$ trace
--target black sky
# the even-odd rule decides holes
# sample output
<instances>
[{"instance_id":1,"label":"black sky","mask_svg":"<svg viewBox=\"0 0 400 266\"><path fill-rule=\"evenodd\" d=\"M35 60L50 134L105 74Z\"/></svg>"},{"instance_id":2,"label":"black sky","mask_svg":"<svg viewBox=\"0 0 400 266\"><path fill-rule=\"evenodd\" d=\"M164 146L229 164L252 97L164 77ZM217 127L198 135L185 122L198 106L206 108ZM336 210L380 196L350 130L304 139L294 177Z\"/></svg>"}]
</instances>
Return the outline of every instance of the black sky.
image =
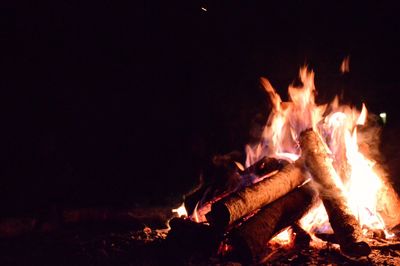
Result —
<instances>
[{"instance_id":1,"label":"black sky","mask_svg":"<svg viewBox=\"0 0 400 266\"><path fill-rule=\"evenodd\" d=\"M201 168L211 155L242 148L249 139L250 127L256 114L266 110L265 93L258 87L258 77L266 76L283 92L296 76L299 66L308 63L315 71L320 97L328 99L344 90L344 100L358 105L364 100L373 112L386 111L393 124L399 118L396 95L400 87L399 62L400 33L399 10L394 2L374 1L360 3L309 1L291 1L284 5L275 1L195 1L189 4L148 1L121 3L114 1L85 2L51 1L45 4L34 1L20 12L17 22L17 44L14 73L17 89L4 88L0 154L3 162L1 173L2 186L1 205L7 212L30 211L54 205L68 205L156 203L164 202L166 198L177 198L194 183ZM338 70L341 60L347 55L351 56L350 73L343 77Z\"/></svg>"}]
</instances>

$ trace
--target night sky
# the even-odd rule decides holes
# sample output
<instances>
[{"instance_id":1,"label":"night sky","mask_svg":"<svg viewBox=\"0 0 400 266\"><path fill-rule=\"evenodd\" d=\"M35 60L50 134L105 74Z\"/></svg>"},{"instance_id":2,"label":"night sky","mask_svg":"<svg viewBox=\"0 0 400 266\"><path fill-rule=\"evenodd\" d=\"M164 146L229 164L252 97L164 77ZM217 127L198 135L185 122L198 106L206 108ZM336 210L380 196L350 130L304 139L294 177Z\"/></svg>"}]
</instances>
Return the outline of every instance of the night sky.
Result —
<instances>
[{"instance_id":1,"label":"night sky","mask_svg":"<svg viewBox=\"0 0 400 266\"><path fill-rule=\"evenodd\" d=\"M363 100L372 112L388 112L388 126L396 127L399 120L397 92L400 87L400 37L399 8L389 2L373 1L362 3L328 3L320 1L292 1L286 5L264 1L192 1L188 4L165 1L133 1L123 4L118 1L99 1L91 3L70 3L66 1L49 1L45 4L34 1L20 12L17 22L17 41L15 58L5 49L3 59L11 61L12 76L16 90L5 84L2 90L0 154L2 163L0 207L4 210L1 215L35 212L56 206L162 204L181 200L181 195L194 185L201 170L212 155L241 149L251 138L250 127L265 120L268 105L265 94L258 84L259 76L266 76L284 96L288 85L295 80L300 66L307 64L316 71L316 85L321 100L330 100L336 94L342 94L344 101L359 106ZM339 71L341 60L350 55L350 73L342 76Z\"/></svg>"}]
</instances>

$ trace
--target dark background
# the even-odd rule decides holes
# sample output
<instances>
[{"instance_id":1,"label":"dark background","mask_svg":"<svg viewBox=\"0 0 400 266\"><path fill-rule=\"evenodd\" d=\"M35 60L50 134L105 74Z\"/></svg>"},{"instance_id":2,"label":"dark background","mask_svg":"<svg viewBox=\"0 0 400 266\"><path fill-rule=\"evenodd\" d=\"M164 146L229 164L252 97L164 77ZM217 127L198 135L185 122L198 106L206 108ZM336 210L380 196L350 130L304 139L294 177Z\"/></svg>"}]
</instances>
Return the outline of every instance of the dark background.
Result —
<instances>
[{"instance_id":1,"label":"dark background","mask_svg":"<svg viewBox=\"0 0 400 266\"><path fill-rule=\"evenodd\" d=\"M387 111L389 129L399 125L398 92L400 85L400 35L399 10L394 3L379 1L348 3L293 1L285 5L263 1L191 1L187 3L145 1L125 3L117 1L100 1L93 3L74 3L67 1L53 1L39 4L34 1L18 13L16 56L9 52L12 48L3 50L3 62L9 62L12 73L2 72L15 80L16 90L6 84L1 88L0 169L0 199L1 215L26 214L54 207L103 205L120 206L139 204L168 204L180 201L184 192L194 185L201 170L212 155L241 149L251 139L250 128L265 119L268 106L265 94L258 84L258 77L265 75L284 96L288 85L294 80L301 65L309 64L315 71L320 100L331 100L334 94L342 94L344 101L360 107L363 100L371 112ZM351 57L349 74L341 75L339 71L340 62L347 54Z\"/></svg>"}]
</instances>

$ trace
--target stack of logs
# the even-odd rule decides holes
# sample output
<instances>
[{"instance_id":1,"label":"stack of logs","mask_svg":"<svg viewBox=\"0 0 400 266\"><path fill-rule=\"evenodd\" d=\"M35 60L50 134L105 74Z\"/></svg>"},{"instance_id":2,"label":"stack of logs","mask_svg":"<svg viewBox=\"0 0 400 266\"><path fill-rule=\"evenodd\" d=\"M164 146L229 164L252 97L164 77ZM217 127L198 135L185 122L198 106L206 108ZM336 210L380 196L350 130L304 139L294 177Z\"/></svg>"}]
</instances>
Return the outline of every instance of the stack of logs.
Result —
<instances>
[{"instance_id":1,"label":"stack of logs","mask_svg":"<svg viewBox=\"0 0 400 266\"><path fill-rule=\"evenodd\" d=\"M249 263L256 263L265 257L269 240L287 227L292 226L293 230L298 232L302 231L298 224L298 222L316 202L318 198L322 201L328 215L330 223L342 253L349 257L358 258L370 255L371 249L363 239L363 234L357 219L351 213L345 199L340 182L336 182L340 178L333 167L332 160L328 155L326 147L319 134L310 129L302 132L299 139L301 150L301 157L294 163L286 164L274 174L267 177L256 183L236 190L211 205L211 211L206 215L207 220L214 232L219 232L233 247L240 260Z\"/></svg>"}]
</instances>

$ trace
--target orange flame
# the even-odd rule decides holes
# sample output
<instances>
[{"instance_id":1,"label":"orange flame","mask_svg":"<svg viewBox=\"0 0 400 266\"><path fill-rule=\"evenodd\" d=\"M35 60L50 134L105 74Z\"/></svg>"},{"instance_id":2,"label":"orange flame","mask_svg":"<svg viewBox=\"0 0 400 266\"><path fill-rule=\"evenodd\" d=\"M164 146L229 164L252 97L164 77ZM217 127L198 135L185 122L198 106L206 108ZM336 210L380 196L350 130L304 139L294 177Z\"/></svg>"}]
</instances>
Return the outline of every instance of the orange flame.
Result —
<instances>
[{"instance_id":1,"label":"orange flame","mask_svg":"<svg viewBox=\"0 0 400 266\"><path fill-rule=\"evenodd\" d=\"M256 146L246 146L247 157L246 162L247 167L265 156L285 159L292 162L298 159L301 153L297 139L301 132L308 128L312 128L320 135L332 157L334 166L338 175L337 184L343 188L350 209L358 219L361 226L372 229L385 229L385 223L379 213L378 202L384 183L379 175L374 170L374 161L366 157L359 149L357 126L365 123L367 116L367 109L363 103L361 112L349 106L340 105L337 96L329 106L315 104L316 91L314 83L314 73L303 66L298 73L303 86L297 87L290 85L288 89L290 102L283 102L267 79L261 78L261 84L269 95L273 107L262 135L262 139ZM326 212L321 203L301 220L302 228L311 233L318 231L327 231L331 230ZM342 63L343 72L348 71L348 57ZM279 236L275 239L286 241L284 236L281 240Z\"/></svg>"}]
</instances>

